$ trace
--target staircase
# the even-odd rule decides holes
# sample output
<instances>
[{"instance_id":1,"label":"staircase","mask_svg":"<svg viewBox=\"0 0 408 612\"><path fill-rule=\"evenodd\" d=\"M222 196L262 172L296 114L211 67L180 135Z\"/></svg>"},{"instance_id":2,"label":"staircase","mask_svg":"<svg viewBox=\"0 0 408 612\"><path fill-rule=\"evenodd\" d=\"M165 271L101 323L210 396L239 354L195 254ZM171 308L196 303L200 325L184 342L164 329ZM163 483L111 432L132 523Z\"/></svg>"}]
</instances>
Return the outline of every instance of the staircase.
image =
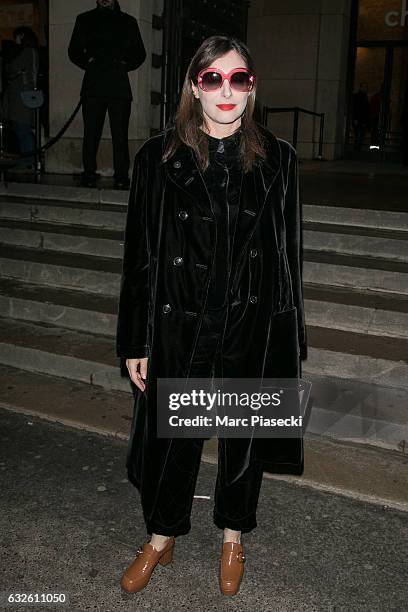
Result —
<instances>
[{"instance_id":1,"label":"staircase","mask_svg":"<svg viewBox=\"0 0 408 612\"><path fill-rule=\"evenodd\" d=\"M44 186L12 185L0 195L0 363L34 372L65 377L114 390L130 391L129 380L120 376L119 361L116 357L115 348L116 314L120 280L123 233L127 204L127 192L88 191L76 188L48 188Z\"/></svg>"},{"instance_id":2,"label":"staircase","mask_svg":"<svg viewBox=\"0 0 408 612\"><path fill-rule=\"evenodd\" d=\"M408 213L310 204L304 204L304 278L306 319L308 330L308 359L303 364L303 378L312 382L313 407L308 431L400 449L407 439L408 375ZM127 193L52 186L10 184L0 190L0 364L21 371L87 383L91 388L130 394L129 380L121 375L115 351L116 315L120 281L123 234L127 203Z\"/></svg>"}]
</instances>

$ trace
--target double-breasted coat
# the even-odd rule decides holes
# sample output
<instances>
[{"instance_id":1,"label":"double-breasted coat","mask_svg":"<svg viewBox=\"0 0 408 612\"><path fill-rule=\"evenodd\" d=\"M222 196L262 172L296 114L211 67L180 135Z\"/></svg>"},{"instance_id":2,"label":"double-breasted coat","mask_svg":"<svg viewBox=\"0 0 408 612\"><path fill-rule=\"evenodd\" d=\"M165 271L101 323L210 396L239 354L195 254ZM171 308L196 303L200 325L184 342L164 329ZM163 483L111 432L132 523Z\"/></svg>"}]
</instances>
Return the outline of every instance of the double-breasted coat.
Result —
<instances>
[{"instance_id":1,"label":"double-breasted coat","mask_svg":"<svg viewBox=\"0 0 408 612\"><path fill-rule=\"evenodd\" d=\"M184 378L189 376L206 303L215 250L216 227L212 203L191 147L182 144L167 162L160 163L169 130L165 130L145 142L135 157L127 215L117 331L117 356L125 358L149 357L145 392L134 387L135 401L127 461L129 479L140 489L143 484L151 489L152 499L167 462L172 456L173 439L156 437L156 395L158 378ZM275 378L295 378L301 376L301 361L307 357L302 278L302 239L297 157L293 147L259 124L266 146L267 159L258 161L252 171L244 174L228 286L229 305L221 344L221 370L216 377ZM224 439L227 456L224 478L231 483L253 458L261 460L265 471L303 474L303 438L268 438Z\"/></svg>"}]
</instances>

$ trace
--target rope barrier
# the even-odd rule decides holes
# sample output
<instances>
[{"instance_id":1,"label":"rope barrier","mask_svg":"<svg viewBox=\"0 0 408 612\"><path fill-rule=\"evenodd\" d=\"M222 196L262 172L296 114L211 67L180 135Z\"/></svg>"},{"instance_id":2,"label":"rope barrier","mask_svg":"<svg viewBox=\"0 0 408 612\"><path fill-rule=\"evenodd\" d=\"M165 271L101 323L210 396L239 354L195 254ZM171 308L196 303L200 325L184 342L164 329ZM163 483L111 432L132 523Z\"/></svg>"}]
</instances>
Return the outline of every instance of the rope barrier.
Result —
<instances>
[{"instance_id":1,"label":"rope barrier","mask_svg":"<svg viewBox=\"0 0 408 612\"><path fill-rule=\"evenodd\" d=\"M29 157L36 157L47 150L51 147L62 137L69 127L78 113L82 104L82 99L80 99L76 107L70 117L56 135L48 140L48 142L41 147L17 156L12 158L7 158L8 160L12 160L17 162L21 159ZM3 155L3 151L1 151L1 155Z\"/></svg>"}]
</instances>

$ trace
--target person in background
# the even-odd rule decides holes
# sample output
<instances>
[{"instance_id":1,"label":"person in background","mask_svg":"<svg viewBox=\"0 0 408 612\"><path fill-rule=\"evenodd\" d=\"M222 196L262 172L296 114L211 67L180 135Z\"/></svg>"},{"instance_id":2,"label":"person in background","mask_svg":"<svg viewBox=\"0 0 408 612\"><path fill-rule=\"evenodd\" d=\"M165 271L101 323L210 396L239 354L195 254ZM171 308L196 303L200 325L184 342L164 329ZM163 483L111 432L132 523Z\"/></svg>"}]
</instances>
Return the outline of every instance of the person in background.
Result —
<instances>
[{"instance_id":1,"label":"person in background","mask_svg":"<svg viewBox=\"0 0 408 612\"><path fill-rule=\"evenodd\" d=\"M364 140L365 134L369 126L370 118L370 106L367 91L367 83L361 83L358 92L353 95L353 124L355 136L354 143L354 150L360 151Z\"/></svg>"},{"instance_id":2,"label":"person in background","mask_svg":"<svg viewBox=\"0 0 408 612\"><path fill-rule=\"evenodd\" d=\"M382 84L379 90L371 97L370 102L370 112L371 134L371 145L379 145L380 138L379 129L379 124L381 113L383 101L384 85Z\"/></svg>"},{"instance_id":3,"label":"person in background","mask_svg":"<svg viewBox=\"0 0 408 612\"><path fill-rule=\"evenodd\" d=\"M3 113L4 119L8 120L17 138L20 153L25 154L35 149L35 137L34 133L35 115L34 109L27 107L22 100L21 92L25 90L33 90L36 84L39 62L38 43L36 35L31 28L22 26L14 29L13 36L16 46L16 53L5 65L5 89L3 99ZM20 163L25 170L33 170L34 158L25 156Z\"/></svg>"},{"instance_id":4,"label":"person in background","mask_svg":"<svg viewBox=\"0 0 408 612\"><path fill-rule=\"evenodd\" d=\"M85 71L81 92L84 128L83 149L83 164L84 170L81 182L86 187L96 187L97 170L96 157L101 137L106 114L108 110L112 139L115 188L122 189L129 189L129 160L128 131L131 108L132 94L127 72L135 70L144 62L146 55L137 20L121 10L117 0L97 0L97 8L78 15L74 28L68 50L69 59L76 65Z\"/></svg>"}]
</instances>

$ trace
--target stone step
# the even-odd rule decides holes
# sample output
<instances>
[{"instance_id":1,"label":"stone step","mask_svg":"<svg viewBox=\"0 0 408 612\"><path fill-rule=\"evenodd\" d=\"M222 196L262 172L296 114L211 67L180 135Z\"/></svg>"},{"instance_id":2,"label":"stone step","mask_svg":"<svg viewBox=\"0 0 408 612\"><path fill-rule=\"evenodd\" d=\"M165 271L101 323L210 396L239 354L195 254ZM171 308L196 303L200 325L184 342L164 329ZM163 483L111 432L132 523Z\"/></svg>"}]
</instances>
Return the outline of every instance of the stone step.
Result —
<instances>
[{"instance_id":1,"label":"stone step","mask_svg":"<svg viewBox=\"0 0 408 612\"><path fill-rule=\"evenodd\" d=\"M114 339L93 334L37 323L18 321L12 319L0 318L0 363L24 370L76 380L108 389L126 391L130 388L128 378L121 377L120 361L116 356Z\"/></svg>"},{"instance_id":2,"label":"stone step","mask_svg":"<svg viewBox=\"0 0 408 612\"><path fill-rule=\"evenodd\" d=\"M399 312L403 313L408 312L408 297L404 295L396 295L385 292L378 291L374 292L356 288L341 287L333 286L322 286L318 283L306 283L304 286L305 299L310 300L325 302L329 308L330 303L337 303L343 305L358 306L365 308Z\"/></svg>"},{"instance_id":3,"label":"stone step","mask_svg":"<svg viewBox=\"0 0 408 612\"><path fill-rule=\"evenodd\" d=\"M309 203L302 206L303 222L326 223L343 226L343 225L378 229L397 230L401 232L408 233L408 212L400 212L368 209L334 206L314 205Z\"/></svg>"},{"instance_id":4,"label":"stone step","mask_svg":"<svg viewBox=\"0 0 408 612\"><path fill-rule=\"evenodd\" d=\"M61 326L70 329L88 331L108 336L116 335L116 322L118 302L118 296L108 296L82 291L36 285L13 279L0 278L0 316ZM307 325L316 328L330 328L378 336L401 338L408 338L408 297L402 296L395 297L388 294L376 294L338 288L323 288L311 285L305 285L305 310Z\"/></svg>"},{"instance_id":5,"label":"stone step","mask_svg":"<svg viewBox=\"0 0 408 612\"><path fill-rule=\"evenodd\" d=\"M307 379L313 375L317 377L326 376L356 381L400 389L408 391L408 366L405 361L393 361L376 357L372 357L362 354L336 351L321 347L316 348L311 344L308 349L308 358L302 367L302 376ZM405 402L408 403L408 394Z\"/></svg>"},{"instance_id":6,"label":"stone step","mask_svg":"<svg viewBox=\"0 0 408 612\"><path fill-rule=\"evenodd\" d=\"M61 223L84 223L92 225L102 225L109 227L113 222L115 229L122 229L124 222L123 220L127 209L128 193L108 190L89 190L81 188L45 185L10 183L5 187L0 185L0 218L20 219L24 218ZM303 202L303 220L305 224L311 223L336 225L340 228L347 226L364 229L370 228L374 230L382 229L397 230L408 235L408 212L401 212L384 210L316 204L309 201ZM96 223L90 211L100 210L99 218Z\"/></svg>"},{"instance_id":7,"label":"stone step","mask_svg":"<svg viewBox=\"0 0 408 612\"><path fill-rule=\"evenodd\" d=\"M328 439L369 444L401 452L403 442L407 434L406 404L407 392L403 390L331 377L310 375L306 378L311 384L311 407L305 416L307 434L323 436ZM130 383L126 377L122 378L123 386L119 389L101 386L98 382L83 381L75 377L63 375L54 367L54 374L2 365L0 361L0 371L7 384L0 387L0 406L31 414L41 411L48 418L69 424L88 423L89 414L93 414L92 427L104 434L111 428L116 432L128 430L132 413L132 397ZM73 371L65 358L63 362L69 373ZM43 370L45 362L43 357L41 363ZM88 362L81 372L89 368Z\"/></svg>"},{"instance_id":8,"label":"stone step","mask_svg":"<svg viewBox=\"0 0 408 612\"><path fill-rule=\"evenodd\" d=\"M34 284L79 290L111 296L118 296L120 288L121 261L119 259L98 257L87 255L82 255L43 251L36 251L19 247L5 247L0 245L0 277L17 279Z\"/></svg>"},{"instance_id":9,"label":"stone step","mask_svg":"<svg viewBox=\"0 0 408 612\"><path fill-rule=\"evenodd\" d=\"M302 190L301 200L309 206L345 209L344 202L347 202L347 209L374 210L384 212L405 210L402 204L405 196L406 176L392 177L394 191L390 194L389 183L382 178L376 183L370 181L369 190L366 178L359 179L343 173L339 181L339 175L330 175L319 174L317 182L315 170L311 173L301 168L302 172L301 182ZM126 204L129 196L128 192L103 188L99 189L89 189L82 187L57 184L22 183L9 181L5 184L0 184L0 197L21 198L35 198L43 200L61 200L86 203L103 203ZM354 183L350 190L350 182Z\"/></svg>"},{"instance_id":10,"label":"stone step","mask_svg":"<svg viewBox=\"0 0 408 612\"><path fill-rule=\"evenodd\" d=\"M10 366L83 381L109 388L122 389L122 384L117 382L118 360L116 356L114 339L86 332L8 318L0 318L0 363ZM308 359L303 364L303 375L333 376L350 380L357 380L408 390L408 340L383 338L336 330L308 327Z\"/></svg>"},{"instance_id":11,"label":"stone step","mask_svg":"<svg viewBox=\"0 0 408 612\"><path fill-rule=\"evenodd\" d=\"M59 202L55 201L20 200L4 199L0 198L0 219L16 220L30 222L42 222L60 225L67 225L88 226L120 231L124 231L127 206L114 204L100 204L69 202L63 201Z\"/></svg>"},{"instance_id":12,"label":"stone step","mask_svg":"<svg viewBox=\"0 0 408 612\"><path fill-rule=\"evenodd\" d=\"M11 245L31 248L97 255L102 254L111 257L121 258L123 251L124 229L120 230L107 229L85 225L48 223L30 220L0 219L0 243L4 245ZM408 262L408 233L399 232L397 237L395 231L381 230L382 235L368 235L369 230L363 229L365 236L355 231L347 233L348 228L343 226L343 232L338 232L333 225L320 227L316 223L314 229L304 231L304 246L307 251L323 252L328 251L335 253L359 255L371 257L374 253L376 257L397 261Z\"/></svg>"},{"instance_id":13,"label":"stone step","mask_svg":"<svg viewBox=\"0 0 408 612\"><path fill-rule=\"evenodd\" d=\"M308 230L303 232L303 246L308 251L323 252L327 251L340 254L373 257L380 257L387 260L399 261L408 263L408 232L405 239L398 239L394 236L383 237L351 234L322 231L320 229L312 231Z\"/></svg>"},{"instance_id":14,"label":"stone step","mask_svg":"<svg viewBox=\"0 0 408 612\"><path fill-rule=\"evenodd\" d=\"M408 338L399 338L383 336L378 336L346 330L336 329L329 327L314 327L308 324L308 346L312 349L318 349L347 356L351 359L357 358L363 361L367 358L374 360L387 361L389 367L392 362L408 366ZM308 368L311 363L314 368L315 362L307 357L306 366ZM337 358L332 354L333 359ZM320 359L320 355L316 357ZM408 379L406 383L408 387Z\"/></svg>"},{"instance_id":15,"label":"stone step","mask_svg":"<svg viewBox=\"0 0 408 612\"><path fill-rule=\"evenodd\" d=\"M92 317L86 304L95 293L110 299L116 303L119 294L121 263L119 259L97 257L40 251L0 246L0 274L6 282L22 281L21 293L17 295L15 287L10 295L5 284L1 297L3 314L14 312L17 318L26 318L31 310L35 319L50 322L62 316L68 327L83 325L87 326ZM307 323L316 327L331 327L377 335L407 337L407 308L406 273L362 269L357 269L358 277L350 267L337 266L344 276L331 277L327 269L334 267L312 262L305 262L304 270ZM73 298L74 306L67 303L67 296L54 299L52 305L44 306L41 296L42 291L52 291L57 288L86 292L83 297ZM107 326L107 334L114 330L112 317L108 322L104 313L95 320L95 328ZM32 299L34 289L30 286L25 294L26 283L39 286L36 297ZM361 291L357 292L359 277L361 283L367 286ZM310 275L310 266L316 266L318 273ZM382 291L387 279L389 293ZM319 285L307 281L319 279ZM371 274L372 283L368 285L367 278ZM332 286L333 281L338 281L340 286ZM77 320L85 316L83 324ZM378 282L381 275L384 281ZM39 302L36 306L30 302ZM328 285L323 285L324 279Z\"/></svg>"},{"instance_id":16,"label":"stone step","mask_svg":"<svg viewBox=\"0 0 408 612\"><path fill-rule=\"evenodd\" d=\"M363 334L387 336L393 338L408 337L408 314L395 312L369 309L364 309L360 307L346 306L331 303L328 307L325 303L309 300L305 300L305 314L308 326L327 328L329 327L338 330L359 332Z\"/></svg>"},{"instance_id":17,"label":"stone step","mask_svg":"<svg viewBox=\"0 0 408 612\"><path fill-rule=\"evenodd\" d=\"M122 259L123 254L123 248L124 232L91 227L89 226L61 225L33 222L29 222L10 220L0 220L0 245L19 246L39 250L71 252L78 254L113 257Z\"/></svg>"},{"instance_id":18,"label":"stone step","mask_svg":"<svg viewBox=\"0 0 408 612\"><path fill-rule=\"evenodd\" d=\"M11 279L0 278L0 316L15 319L42 323L79 331L91 331L96 334L111 337L116 335L118 296L108 296L82 291L40 286Z\"/></svg>"},{"instance_id":19,"label":"stone step","mask_svg":"<svg viewBox=\"0 0 408 612\"><path fill-rule=\"evenodd\" d=\"M20 279L28 282L61 287L78 288L88 291L116 295L119 290L119 279L122 265L120 258L86 255L43 250L35 250L17 246L0 246L0 276ZM391 260L384 258L335 253L329 251L319 252L304 250L304 282L326 286L346 287L408 295L408 262Z\"/></svg>"},{"instance_id":20,"label":"stone step","mask_svg":"<svg viewBox=\"0 0 408 612\"><path fill-rule=\"evenodd\" d=\"M391 386L384 386L379 383L361 381L314 373L305 370L302 377L311 383L312 406L306 413L307 432L323 436L328 436L357 443L366 443L391 448L395 450L401 449L401 442L407 439L408 431L407 406L408 392L407 388L395 388Z\"/></svg>"},{"instance_id":21,"label":"stone step","mask_svg":"<svg viewBox=\"0 0 408 612\"><path fill-rule=\"evenodd\" d=\"M337 224L321 222L307 221L303 222L304 233L311 231L327 234L331 234L352 236L384 238L391 240L397 240L408 241L408 232L400 230L379 228L375 227L366 227L357 225Z\"/></svg>"},{"instance_id":22,"label":"stone step","mask_svg":"<svg viewBox=\"0 0 408 612\"><path fill-rule=\"evenodd\" d=\"M331 253L326 251L320 253L305 250L304 254L303 275L304 284L311 284L326 287L339 287L377 292L408 295L408 263L397 261L391 261L384 258L371 258L346 254Z\"/></svg>"},{"instance_id":23,"label":"stone step","mask_svg":"<svg viewBox=\"0 0 408 612\"><path fill-rule=\"evenodd\" d=\"M408 338L408 296L396 296L388 294L373 295L373 292L367 292L330 287L324 288L306 284L304 288L305 296L305 315L308 326L350 331L377 336L383 336L399 338Z\"/></svg>"},{"instance_id":24,"label":"stone step","mask_svg":"<svg viewBox=\"0 0 408 612\"><path fill-rule=\"evenodd\" d=\"M33 183L8 182L7 185L0 183L0 198L18 199L22 199L26 198L47 201L54 201L77 202L81 204L111 204L120 205L127 204L129 195L126 191L103 189L90 189L82 187Z\"/></svg>"}]
</instances>

